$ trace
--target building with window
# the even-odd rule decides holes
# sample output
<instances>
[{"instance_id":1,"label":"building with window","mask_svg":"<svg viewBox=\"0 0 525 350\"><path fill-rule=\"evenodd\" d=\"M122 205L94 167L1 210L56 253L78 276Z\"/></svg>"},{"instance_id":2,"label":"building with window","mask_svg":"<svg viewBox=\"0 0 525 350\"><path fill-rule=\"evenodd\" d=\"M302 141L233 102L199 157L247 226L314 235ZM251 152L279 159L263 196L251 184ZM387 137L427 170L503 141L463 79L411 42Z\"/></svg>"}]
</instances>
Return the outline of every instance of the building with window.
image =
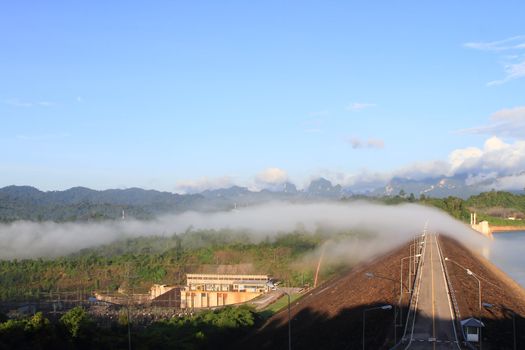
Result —
<instances>
[{"instance_id":1,"label":"building with window","mask_svg":"<svg viewBox=\"0 0 525 350\"><path fill-rule=\"evenodd\" d=\"M249 301L264 293L268 292L269 288L267 284L269 280L269 275L244 275L222 274L186 274L186 285L181 292L181 308L204 308L221 306L242 303Z\"/></svg>"}]
</instances>

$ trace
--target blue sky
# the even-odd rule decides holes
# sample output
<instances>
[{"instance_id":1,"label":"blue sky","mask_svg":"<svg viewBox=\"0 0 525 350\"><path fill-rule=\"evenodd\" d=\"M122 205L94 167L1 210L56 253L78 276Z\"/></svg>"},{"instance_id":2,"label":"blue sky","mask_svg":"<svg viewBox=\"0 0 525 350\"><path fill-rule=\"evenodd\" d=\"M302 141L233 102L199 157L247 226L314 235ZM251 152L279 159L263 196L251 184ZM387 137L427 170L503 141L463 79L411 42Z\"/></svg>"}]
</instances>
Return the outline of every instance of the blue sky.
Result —
<instances>
[{"instance_id":1,"label":"blue sky","mask_svg":"<svg viewBox=\"0 0 525 350\"><path fill-rule=\"evenodd\" d=\"M519 174L524 162L525 108L525 4L521 1L441 1L430 4L419 1L350 2L346 1L185 2L21 1L0 3L0 186L29 184L49 191L80 185L98 189L135 186L172 191L191 190L234 184L256 187L291 180L301 185L317 175L352 184L370 174L383 180L401 172L406 175L423 167L426 175L452 175L457 167L475 175L481 171L506 176ZM495 166L494 152L504 149L510 155L519 153L519 159ZM493 148L485 142L495 136L504 146ZM454 155L457 150L462 163L454 169Z\"/></svg>"}]
</instances>

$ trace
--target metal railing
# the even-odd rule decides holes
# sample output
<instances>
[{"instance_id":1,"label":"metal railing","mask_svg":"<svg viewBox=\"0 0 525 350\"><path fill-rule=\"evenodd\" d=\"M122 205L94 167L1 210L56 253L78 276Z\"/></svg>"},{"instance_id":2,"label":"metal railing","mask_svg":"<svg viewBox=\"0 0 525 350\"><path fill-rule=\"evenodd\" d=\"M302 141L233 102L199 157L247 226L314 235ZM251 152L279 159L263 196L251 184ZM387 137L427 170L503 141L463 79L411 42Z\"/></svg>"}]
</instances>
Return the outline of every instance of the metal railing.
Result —
<instances>
[{"instance_id":1,"label":"metal railing","mask_svg":"<svg viewBox=\"0 0 525 350\"><path fill-rule=\"evenodd\" d=\"M445 273L445 277L448 288L450 298L452 302L453 309L455 318L455 328L460 330L459 335L460 333L463 339L462 343L467 345L471 349L477 349L473 345L468 342L462 326L461 325L461 315L458 304L455 291L450 278L447 266L443 261L444 257L441 247L438 242L438 247L441 259L440 259Z\"/></svg>"},{"instance_id":2,"label":"metal railing","mask_svg":"<svg viewBox=\"0 0 525 350\"><path fill-rule=\"evenodd\" d=\"M409 307L409 309L403 334L401 342L406 342L407 331L411 320L414 324L417 307L418 297L420 286L420 282L422 271L422 265L424 261L425 253L427 244L426 242L428 235L426 235L424 240L426 244L424 244L421 252L422 256L417 265L417 272L415 278L415 282L417 283L417 287L414 288L412 292Z\"/></svg>"}]
</instances>

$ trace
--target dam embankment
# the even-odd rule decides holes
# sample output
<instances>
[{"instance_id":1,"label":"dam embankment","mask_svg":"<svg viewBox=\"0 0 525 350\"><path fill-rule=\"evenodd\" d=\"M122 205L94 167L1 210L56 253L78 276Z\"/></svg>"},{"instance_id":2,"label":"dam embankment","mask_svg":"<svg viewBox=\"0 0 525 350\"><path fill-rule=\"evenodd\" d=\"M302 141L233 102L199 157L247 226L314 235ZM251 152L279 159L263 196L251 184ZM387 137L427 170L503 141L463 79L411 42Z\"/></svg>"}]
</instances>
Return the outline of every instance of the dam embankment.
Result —
<instances>
[{"instance_id":1,"label":"dam embankment","mask_svg":"<svg viewBox=\"0 0 525 350\"><path fill-rule=\"evenodd\" d=\"M525 332L521 331L525 328L525 289L505 273L484 257L471 251L462 244L454 239L442 236L441 243L444 256L453 260L465 268L460 267L456 264L448 262L447 268L462 320L470 317L481 318L486 327L483 330L483 349L513 349L513 313L515 321L517 349L525 349ZM487 303L493 305L489 308L485 307L479 308L480 295L478 290L481 289L481 303ZM479 286L476 279L467 273L464 268L470 269L480 280Z\"/></svg>"},{"instance_id":2,"label":"dam embankment","mask_svg":"<svg viewBox=\"0 0 525 350\"><path fill-rule=\"evenodd\" d=\"M399 305L400 261L410 255L410 242L371 261L358 265L316 288L310 290L300 299L292 303L290 312L291 324L291 338L294 349L356 349L362 347L363 331L363 313L368 309L365 337L367 348L374 349L390 349L402 335L403 327L394 327L394 310L377 310L382 305ZM512 349L513 339L513 312L517 330L525 330L525 290L491 262L474 252L458 241L452 238L440 236L444 257L448 257L471 270L480 277L482 302L492 304L493 308L479 310L478 284L475 279L467 274L466 270L447 262L449 276L457 301L460 319L480 316L486 327L483 332L483 349ZM240 340L233 348L243 349L248 348L268 349L287 348L288 343L287 308L271 317L258 329L245 338ZM404 325L410 294L403 293L401 304L403 319L399 318L399 308L396 308L397 316L395 322ZM517 348L525 348L525 332L517 332ZM403 285L407 285L408 266L405 259Z\"/></svg>"}]
</instances>

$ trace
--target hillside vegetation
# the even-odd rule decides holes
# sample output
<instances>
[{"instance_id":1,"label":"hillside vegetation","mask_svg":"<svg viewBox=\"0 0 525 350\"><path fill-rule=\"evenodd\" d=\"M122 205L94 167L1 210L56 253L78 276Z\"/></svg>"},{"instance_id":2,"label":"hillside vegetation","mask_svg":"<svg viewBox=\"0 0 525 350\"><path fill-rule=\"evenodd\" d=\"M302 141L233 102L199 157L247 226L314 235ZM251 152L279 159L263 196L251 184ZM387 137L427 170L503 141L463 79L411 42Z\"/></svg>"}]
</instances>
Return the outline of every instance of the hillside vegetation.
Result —
<instances>
[{"instance_id":1,"label":"hillside vegetation","mask_svg":"<svg viewBox=\"0 0 525 350\"><path fill-rule=\"evenodd\" d=\"M428 197L423 194L418 197L401 189L398 195L380 196L369 196L350 194L342 189L339 185L333 186L330 181L322 178L314 181L305 189L299 192L293 184L286 184L281 191L272 191L264 190L257 192L241 187L235 186L226 189L208 190L198 194L180 194L135 188L98 191L81 187L76 187L63 191L52 191L44 192L30 186L11 186L0 188L0 222L10 222L19 220L64 222L79 221L96 221L120 219L123 215L141 220L148 220L164 214L173 214L189 211L217 211L230 210L237 206L250 206L275 201L302 202L367 200L392 205L407 202L415 202L435 206L448 212L453 216L464 221L469 221L469 211L475 211L487 218L525 217L525 196L508 192L495 191L485 192L471 197L465 200L458 196L438 197Z\"/></svg>"},{"instance_id":2,"label":"hillside vegetation","mask_svg":"<svg viewBox=\"0 0 525 350\"><path fill-rule=\"evenodd\" d=\"M246 232L226 230L189 231L179 235L175 234L169 237L144 237L115 242L111 244L84 250L72 255L51 259L0 260L0 300L36 299L43 293L73 291L83 291L89 293L94 290L114 292L119 288L127 288L132 287L135 292L146 292L153 283L170 284L185 284L185 273L216 271L229 268L233 265L242 272L269 274L282 280L286 284L297 286L312 283L316 259L303 259L308 253L312 253L325 241L329 238L333 240L344 239L357 234L350 232L317 232L311 233L300 231L278 234L272 237L261 237L257 240ZM328 266L322 271L330 276L341 266Z\"/></svg>"},{"instance_id":3,"label":"hillside vegetation","mask_svg":"<svg viewBox=\"0 0 525 350\"><path fill-rule=\"evenodd\" d=\"M478 221L486 220L493 225L514 225L525 226L525 195L515 194L509 192L499 191L492 191L488 192L484 192L466 199L451 196L443 198L432 198L422 195L417 199L412 195L401 194L393 197L384 197L377 200L387 204L396 204L410 202L422 204L436 207L448 213L455 218L467 223L470 221L470 213L477 212ZM513 217L517 220L509 220L508 217Z\"/></svg>"}]
</instances>

